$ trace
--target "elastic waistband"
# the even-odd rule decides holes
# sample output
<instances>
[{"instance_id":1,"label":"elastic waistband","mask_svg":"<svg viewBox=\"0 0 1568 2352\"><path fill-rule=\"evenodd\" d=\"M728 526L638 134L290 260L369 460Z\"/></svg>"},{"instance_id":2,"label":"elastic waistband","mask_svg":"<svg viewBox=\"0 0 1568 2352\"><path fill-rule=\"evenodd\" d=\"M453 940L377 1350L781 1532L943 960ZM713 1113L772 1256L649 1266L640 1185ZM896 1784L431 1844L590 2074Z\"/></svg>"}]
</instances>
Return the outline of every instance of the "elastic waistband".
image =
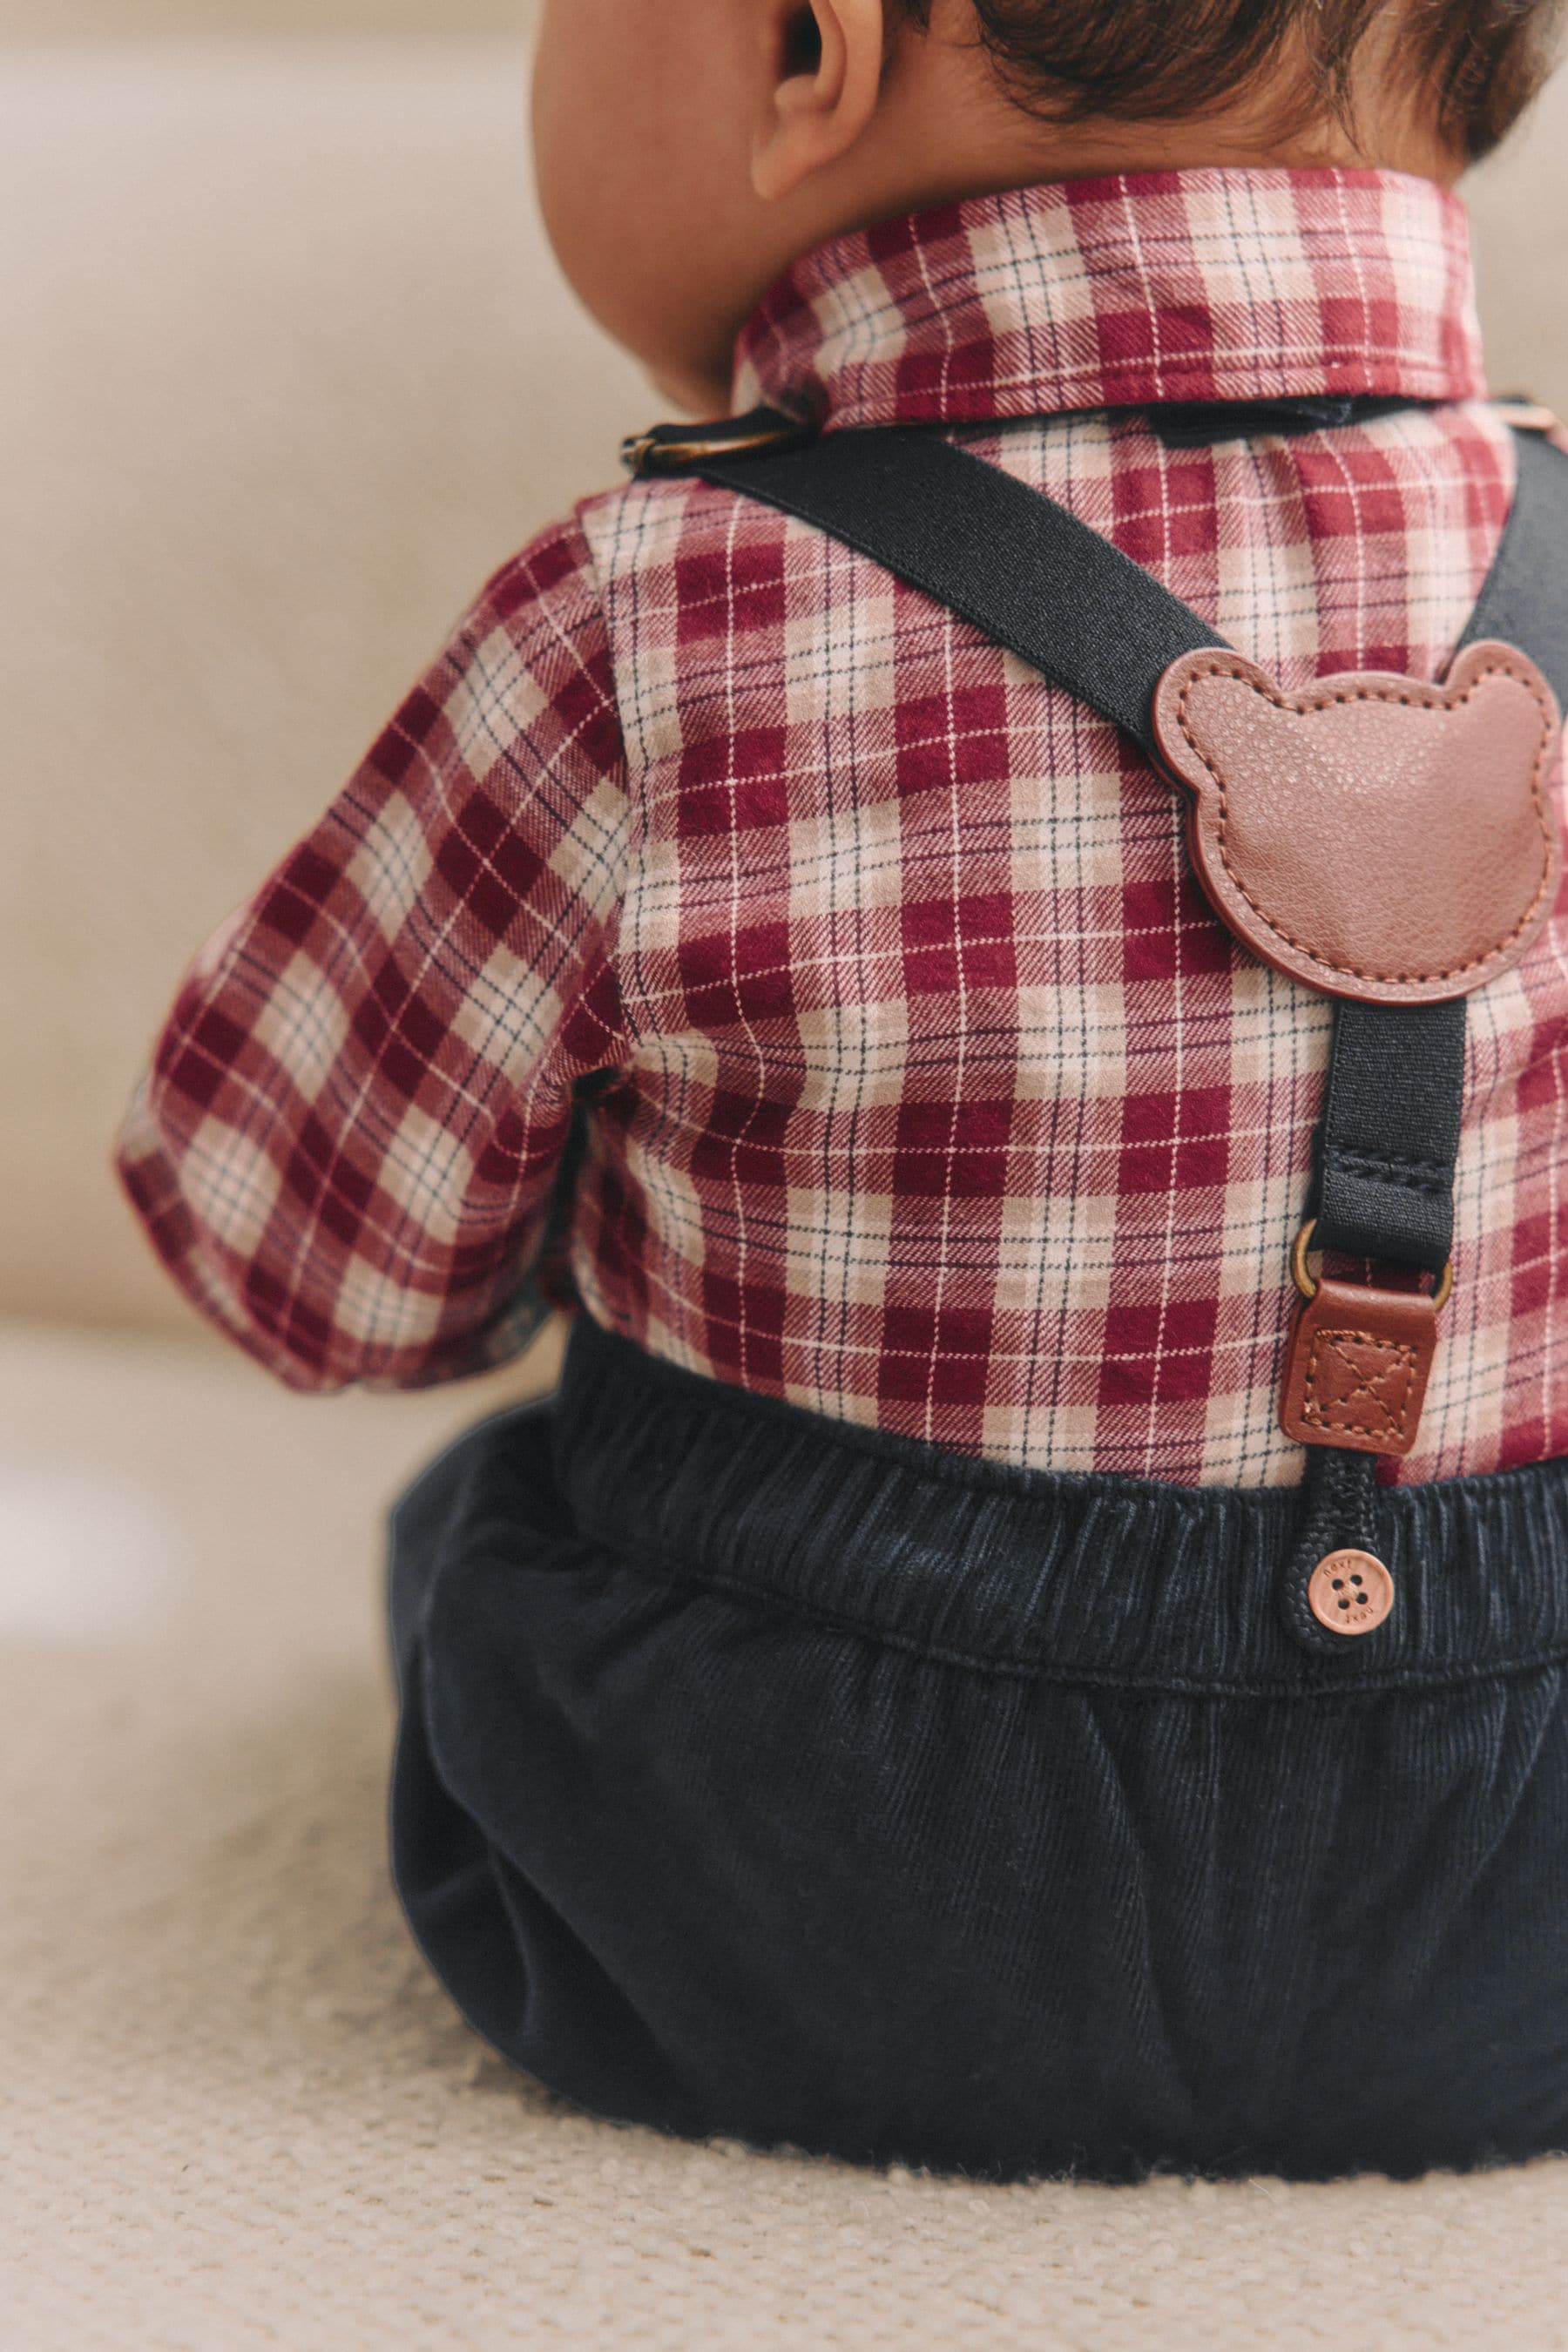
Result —
<instances>
[{"instance_id":1,"label":"elastic waistband","mask_svg":"<svg viewBox=\"0 0 1568 2352\"><path fill-rule=\"evenodd\" d=\"M1186 1488L1132 1478L1020 1471L844 1423L669 1366L578 1315L553 1414L555 1474L576 1531L652 1572L739 1591L757 1601L931 1656L998 1672L1150 1690L1290 1694L1449 1681L1527 1668L1568 1654L1568 1460L1455 1481L1385 1489L1378 1496L1378 1551L1394 1575L1398 1601L1386 1623L1321 1662L1292 1643L1277 1614L1277 1580L1296 1530L1300 1499L1291 1489Z\"/></svg>"}]
</instances>

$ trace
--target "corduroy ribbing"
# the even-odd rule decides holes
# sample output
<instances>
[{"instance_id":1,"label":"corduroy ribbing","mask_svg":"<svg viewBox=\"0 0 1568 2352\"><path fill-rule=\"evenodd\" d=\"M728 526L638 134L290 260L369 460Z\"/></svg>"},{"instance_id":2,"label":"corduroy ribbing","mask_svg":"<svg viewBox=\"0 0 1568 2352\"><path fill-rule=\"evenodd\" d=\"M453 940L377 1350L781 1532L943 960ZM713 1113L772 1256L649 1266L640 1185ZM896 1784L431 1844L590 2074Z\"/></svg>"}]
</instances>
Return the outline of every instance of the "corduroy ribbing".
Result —
<instances>
[{"instance_id":1,"label":"corduroy ribbing","mask_svg":"<svg viewBox=\"0 0 1568 2352\"><path fill-rule=\"evenodd\" d=\"M649 1570L748 1593L753 1600L954 1662L1070 1682L1154 1690L1307 1696L1331 1687L1410 1686L1519 1671L1568 1654L1568 1461L1378 1493L1375 1549L1394 1577L1397 1605L1385 1624L1318 1661L1293 1643L1277 1613L1278 1581L1296 1531L1300 1499L1292 1489L1184 1488L1136 1479L1028 1472L951 1454L742 1391L662 1362L582 1315L574 1328L553 1426L556 1476L578 1532Z\"/></svg>"}]
</instances>

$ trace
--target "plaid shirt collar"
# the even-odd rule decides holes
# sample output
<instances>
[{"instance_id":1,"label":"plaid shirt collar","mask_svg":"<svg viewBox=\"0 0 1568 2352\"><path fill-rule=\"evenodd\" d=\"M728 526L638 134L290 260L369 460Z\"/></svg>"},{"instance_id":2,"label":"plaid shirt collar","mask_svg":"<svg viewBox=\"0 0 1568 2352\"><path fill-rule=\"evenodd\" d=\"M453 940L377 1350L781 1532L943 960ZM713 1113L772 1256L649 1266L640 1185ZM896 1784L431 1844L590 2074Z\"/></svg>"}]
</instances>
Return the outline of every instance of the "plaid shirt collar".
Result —
<instances>
[{"instance_id":1,"label":"plaid shirt collar","mask_svg":"<svg viewBox=\"0 0 1568 2352\"><path fill-rule=\"evenodd\" d=\"M736 410L765 404L815 416L830 428L944 420L957 423L1153 403L1267 399L1321 394L1390 395L1442 403L1485 395L1464 206L1429 182L1396 173L1344 170L1202 169L1044 184L900 217L832 241L802 257L777 282L743 331L737 352Z\"/></svg>"}]
</instances>

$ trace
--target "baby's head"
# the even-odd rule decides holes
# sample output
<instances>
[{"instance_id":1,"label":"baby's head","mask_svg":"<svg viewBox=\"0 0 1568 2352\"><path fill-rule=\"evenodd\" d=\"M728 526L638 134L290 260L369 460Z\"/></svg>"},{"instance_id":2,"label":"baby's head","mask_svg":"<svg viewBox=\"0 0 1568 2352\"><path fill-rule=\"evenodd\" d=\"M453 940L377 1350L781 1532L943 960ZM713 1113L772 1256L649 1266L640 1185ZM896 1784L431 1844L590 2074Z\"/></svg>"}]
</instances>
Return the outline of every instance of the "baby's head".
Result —
<instances>
[{"instance_id":1,"label":"baby's head","mask_svg":"<svg viewBox=\"0 0 1568 2352\"><path fill-rule=\"evenodd\" d=\"M1548 69L1564 0L546 0L533 86L537 168L547 225L566 273L598 319L647 364L669 397L711 414L727 406L731 346L741 322L782 268L822 239L922 205L1052 179L1178 165L1338 163L1397 168L1448 183L1506 132Z\"/></svg>"}]
</instances>

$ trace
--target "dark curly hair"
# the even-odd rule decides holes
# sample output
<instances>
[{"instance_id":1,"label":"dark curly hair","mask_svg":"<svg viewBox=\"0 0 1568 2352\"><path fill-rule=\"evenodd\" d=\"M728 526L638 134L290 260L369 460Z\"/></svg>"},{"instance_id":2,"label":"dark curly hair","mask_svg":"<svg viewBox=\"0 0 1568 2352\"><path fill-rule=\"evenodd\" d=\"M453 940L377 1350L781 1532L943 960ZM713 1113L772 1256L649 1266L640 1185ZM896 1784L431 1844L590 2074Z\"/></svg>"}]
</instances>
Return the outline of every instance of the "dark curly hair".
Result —
<instances>
[{"instance_id":1,"label":"dark curly hair","mask_svg":"<svg viewBox=\"0 0 1568 2352\"><path fill-rule=\"evenodd\" d=\"M1539 89L1554 61L1565 0L973 0L985 43L1010 92L1030 110L1060 121L1103 117L1152 120L1195 114L1244 89L1278 51L1294 52L1301 60L1301 111L1331 110L1351 122L1352 68L1368 37L1381 32L1397 38L1401 58L1431 93L1441 134L1455 150L1473 161L1496 146ZM930 0L903 0L908 12L923 22Z\"/></svg>"}]
</instances>

